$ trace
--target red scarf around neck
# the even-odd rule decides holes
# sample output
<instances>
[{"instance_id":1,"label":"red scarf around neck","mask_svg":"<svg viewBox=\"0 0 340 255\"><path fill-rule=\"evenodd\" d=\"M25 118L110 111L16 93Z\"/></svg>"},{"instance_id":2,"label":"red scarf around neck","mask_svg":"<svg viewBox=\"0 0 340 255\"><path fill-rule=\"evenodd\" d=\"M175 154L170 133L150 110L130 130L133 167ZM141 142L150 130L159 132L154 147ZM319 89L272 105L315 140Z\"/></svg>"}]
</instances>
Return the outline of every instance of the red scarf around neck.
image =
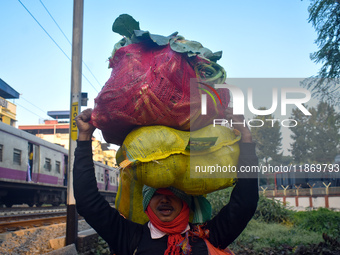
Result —
<instances>
[{"instance_id":1,"label":"red scarf around neck","mask_svg":"<svg viewBox=\"0 0 340 255\"><path fill-rule=\"evenodd\" d=\"M151 223L158 229L163 232L167 233L169 235L168 240L168 244L167 249L164 254L167 255L181 255L180 245L185 238L181 234L187 226L189 221L189 213L190 211L188 205L183 201L182 209L179 215L173 220L169 222L164 222L159 219L152 210L149 205L147 208L146 213L149 218Z\"/></svg>"}]
</instances>

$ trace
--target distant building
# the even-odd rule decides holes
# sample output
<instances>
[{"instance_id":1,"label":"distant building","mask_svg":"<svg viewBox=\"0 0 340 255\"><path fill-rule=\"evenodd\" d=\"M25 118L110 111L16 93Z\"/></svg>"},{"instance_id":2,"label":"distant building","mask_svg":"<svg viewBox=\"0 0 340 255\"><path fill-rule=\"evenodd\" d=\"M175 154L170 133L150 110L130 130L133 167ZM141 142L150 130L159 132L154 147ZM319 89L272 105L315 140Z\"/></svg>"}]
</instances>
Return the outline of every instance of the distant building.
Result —
<instances>
[{"instance_id":1,"label":"distant building","mask_svg":"<svg viewBox=\"0 0 340 255\"><path fill-rule=\"evenodd\" d=\"M59 123L58 120L45 120L45 124L31 125L20 125L18 128L39 137L52 143L58 144L67 149L69 149L69 123Z\"/></svg>"},{"instance_id":2,"label":"distant building","mask_svg":"<svg viewBox=\"0 0 340 255\"><path fill-rule=\"evenodd\" d=\"M69 149L69 111L50 111L46 113L54 120L45 120L44 124L34 125L22 125L18 127L20 129L37 136L52 143L57 144L67 149ZM16 105L6 100L7 99L18 99L20 94L16 91L4 81L0 78L0 121L12 126L15 127L16 121ZM94 160L110 166L116 166L116 162L115 158L116 154L115 150L109 148L109 145L105 143L103 144L99 141L93 138L92 149L93 147ZM87 93L82 93L82 101L87 101ZM59 121L63 119L67 119L67 121Z\"/></svg>"},{"instance_id":3,"label":"distant building","mask_svg":"<svg viewBox=\"0 0 340 255\"><path fill-rule=\"evenodd\" d=\"M99 141L95 139L94 138L92 142L93 160L96 161L97 161L112 167L116 167L116 151L112 149L109 149L106 143L104 143L104 144Z\"/></svg>"},{"instance_id":4,"label":"distant building","mask_svg":"<svg viewBox=\"0 0 340 255\"><path fill-rule=\"evenodd\" d=\"M1 121L7 124L15 127L16 119L16 105L6 100L7 99L15 99L19 98L19 93L16 91L14 89L1 79L0 80L0 121Z\"/></svg>"},{"instance_id":5,"label":"distant building","mask_svg":"<svg viewBox=\"0 0 340 255\"><path fill-rule=\"evenodd\" d=\"M58 119L64 119L69 118L69 111L53 111L48 113L48 115L56 120L45 120L45 124L33 125L20 125L18 128L32 134L37 136L52 143L54 143L64 147L64 148L69 149L69 126L70 126L68 121L58 121ZM102 143L94 138L93 137L92 147L93 155L93 160L97 161L112 167L116 167L116 159L115 161L116 151L109 148L108 144Z\"/></svg>"}]
</instances>

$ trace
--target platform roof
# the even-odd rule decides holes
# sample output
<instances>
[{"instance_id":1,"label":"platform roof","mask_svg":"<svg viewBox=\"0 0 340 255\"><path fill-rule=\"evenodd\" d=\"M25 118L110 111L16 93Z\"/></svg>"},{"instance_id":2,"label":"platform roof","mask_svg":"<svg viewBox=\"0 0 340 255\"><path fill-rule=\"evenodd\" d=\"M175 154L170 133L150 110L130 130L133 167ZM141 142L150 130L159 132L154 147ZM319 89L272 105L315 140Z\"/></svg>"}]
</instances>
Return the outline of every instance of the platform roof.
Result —
<instances>
[{"instance_id":1,"label":"platform roof","mask_svg":"<svg viewBox=\"0 0 340 255\"><path fill-rule=\"evenodd\" d=\"M0 78L0 96L4 98L5 99L15 99L19 98L19 93L10 86L4 81Z\"/></svg>"},{"instance_id":2,"label":"platform roof","mask_svg":"<svg viewBox=\"0 0 340 255\"><path fill-rule=\"evenodd\" d=\"M48 110L47 115L55 119L69 119L70 117L70 112L69 110L65 110L63 111L49 111Z\"/></svg>"}]
</instances>

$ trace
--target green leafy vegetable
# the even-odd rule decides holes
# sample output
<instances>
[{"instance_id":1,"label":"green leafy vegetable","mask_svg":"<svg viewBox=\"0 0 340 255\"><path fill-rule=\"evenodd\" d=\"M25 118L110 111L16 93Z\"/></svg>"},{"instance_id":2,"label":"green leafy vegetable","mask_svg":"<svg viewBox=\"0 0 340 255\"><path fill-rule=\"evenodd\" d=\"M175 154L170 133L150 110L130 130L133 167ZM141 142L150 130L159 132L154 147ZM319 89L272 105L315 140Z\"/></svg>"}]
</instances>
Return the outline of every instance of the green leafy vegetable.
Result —
<instances>
[{"instance_id":1,"label":"green leafy vegetable","mask_svg":"<svg viewBox=\"0 0 340 255\"><path fill-rule=\"evenodd\" d=\"M112 26L112 31L121 34L119 35L125 36L129 38L131 38L134 32L134 30L140 30L139 23L131 16L127 14L121 14L115 21Z\"/></svg>"},{"instance_id":2,"label":"green leafy vegetable","mask_svg":"<svg viewBox=\"0 0 340 255\"><path fill-rule=\"evenodd\" d=\"M159 46L164 46L168 44L169 44L170 39L171 39L176 36L177 36L178 33L176 32L172 33L171 35L166 37L166 36L159 35L153 34L151 34L147 31L138 30L134 31L134 36L132 39L132 43L137 43L150 40L155 43Z\"/></svg>"},{"instance_id":3,"label":"green leafy vegetable","mask_svg":"<svg viewBox=\"0 0 340 255\"><path fill-rule=\"evenodd\" d=\"M206 48L200 43L195 41L187 40L182 36L178 35L177 31L168 36L164 36L150 33L149 31L140 30L139 23L131 16L127 14L121 14L114 22L112 28L113 31L125 37L115 44L111 55L111 59L117 50L122 47L132 44L141 43L155 44L155 46L165 46L169 44L172 50L179 53L185 54L189 57L193 57L198 56L208 61L203 61L196 66L195 68L200 77L205 79L205 82L210 82L216 84L224 83L226 75L226 73L222 67L216 63L222 56L222 51L214 52Z\"/></svg>"}]
</instances>

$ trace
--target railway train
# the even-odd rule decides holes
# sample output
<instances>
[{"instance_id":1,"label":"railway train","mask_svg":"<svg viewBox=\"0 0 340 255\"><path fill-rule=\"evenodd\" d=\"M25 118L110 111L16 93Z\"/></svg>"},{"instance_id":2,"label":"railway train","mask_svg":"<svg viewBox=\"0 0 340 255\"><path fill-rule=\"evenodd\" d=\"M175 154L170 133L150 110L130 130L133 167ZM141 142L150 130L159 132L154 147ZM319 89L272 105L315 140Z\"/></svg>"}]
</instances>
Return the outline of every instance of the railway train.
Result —
<instances>
[{"instance_id":1,"label":"railway train","mask_svg":"<svg viewBox=\"0 0 340 255\"><path fill-rule=\"evenodd\" d=\"M33 135L4 123L0 122L0 206L10 207L16 204L26 204L29 206L40 206L43 204L51 204L55 206L66 203L67 195L67 186L68 150L61 146L51 143ZM114 168L95 161L95 172L98 188L100 192L110 203L114 202L117 191L118 185L119 172L118 168Z\"/></svg>"}]
</instances>

